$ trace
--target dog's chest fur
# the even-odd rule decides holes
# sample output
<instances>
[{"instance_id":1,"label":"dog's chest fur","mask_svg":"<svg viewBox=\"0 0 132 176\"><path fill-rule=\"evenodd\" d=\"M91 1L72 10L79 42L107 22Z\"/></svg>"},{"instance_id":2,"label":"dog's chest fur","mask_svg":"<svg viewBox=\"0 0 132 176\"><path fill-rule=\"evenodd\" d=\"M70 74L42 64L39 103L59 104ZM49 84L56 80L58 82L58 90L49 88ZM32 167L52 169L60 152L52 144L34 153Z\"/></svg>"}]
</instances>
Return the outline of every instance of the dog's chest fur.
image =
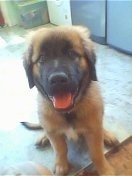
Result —
<instances>
[{"instance_id":1,"label":"dog's chest fur","mask_svg":"<svg viewBox=\"0 0 132 176\"><path fill-rule=\"evenodd\" d=\"M67 138L71 140L71 139L75 141L77 141L80 134L82 134L84 131L84 129L79 128L78 129L76 125L77 117L75 112L72 112L64 114L64 118L65 118L67 125L68 123L68 128L65 130L63 132Z\"/></svg>"}]
</instances>

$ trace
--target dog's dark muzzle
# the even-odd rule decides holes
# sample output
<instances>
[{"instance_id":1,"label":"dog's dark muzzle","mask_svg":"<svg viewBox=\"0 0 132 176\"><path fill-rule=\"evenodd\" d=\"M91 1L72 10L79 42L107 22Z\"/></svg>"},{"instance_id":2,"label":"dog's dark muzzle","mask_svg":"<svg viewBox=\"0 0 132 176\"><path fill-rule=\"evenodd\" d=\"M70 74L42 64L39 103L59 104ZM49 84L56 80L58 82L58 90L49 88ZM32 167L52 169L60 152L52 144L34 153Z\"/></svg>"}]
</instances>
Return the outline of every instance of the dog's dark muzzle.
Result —
<instances>
[{"instance_id":1,"label":"dog's dark muzzle","mask_svg":"<svg viewBox=\"0 0 132 176\"><path fill-rule=\"evenodd\" d=\"M66 86L64 85L68 84L68 77L65 73L61 72L56 72L58 73L52 73L48 78L48 82L51 88L53 85L54 87L59 85L62 86Z\"/></svg>"},{"instance_id":2,"label":"dog's dark muzzle","mask_svg":"<svg viewBox=\"0 0 132 176\"><path fill-rule=\"evenodd\" d=\"M51 73L48 77L48 83L47 81L48 87L48 94L51 96L63 94L68 92L72 92L71 93L75 91L76 87L75 89L75 84L73 84L73 82L71 78L69 78L67 74L63 72L53 72L55 73Z\"/></svg>"},{"instance_id":3,"label":"dog's dark muzzle","mask_svg":"<svg viewBox=\"0 0 132 176\"><path fill-rule=\"evenodd\" d=\"M47 91L46 91L49 97L52 101L55 108L58 109L66 109L72 106L73 106L75 95L77 91L77 84L72 79L69 75L64 72L60 71L62 72L54 72L49 75L48 74L47 83Z\"/></svg>"}]
</instances>

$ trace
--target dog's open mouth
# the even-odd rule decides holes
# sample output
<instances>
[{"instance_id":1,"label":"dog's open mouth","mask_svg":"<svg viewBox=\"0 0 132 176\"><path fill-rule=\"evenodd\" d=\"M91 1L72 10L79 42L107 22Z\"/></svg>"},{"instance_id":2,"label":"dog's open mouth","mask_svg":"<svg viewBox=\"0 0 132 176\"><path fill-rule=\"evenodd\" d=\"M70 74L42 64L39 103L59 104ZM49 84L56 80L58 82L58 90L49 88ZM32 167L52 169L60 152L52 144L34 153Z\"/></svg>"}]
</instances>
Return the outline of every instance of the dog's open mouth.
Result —
<instances>
[{"instance_id":1,"label":"dog's open mouth","mask_svg":"<svg viewBox=\"0 0 132 176\"><path fill-rule=\"evenodd\" d=\"M74 102L75 94L73 94L69 92L67 93L66 93L55 95L51 97L50 98L53 104L55 109L62 110L66 110L71 108L72 106L73 108Z\"/></svg>"}]
</instances>

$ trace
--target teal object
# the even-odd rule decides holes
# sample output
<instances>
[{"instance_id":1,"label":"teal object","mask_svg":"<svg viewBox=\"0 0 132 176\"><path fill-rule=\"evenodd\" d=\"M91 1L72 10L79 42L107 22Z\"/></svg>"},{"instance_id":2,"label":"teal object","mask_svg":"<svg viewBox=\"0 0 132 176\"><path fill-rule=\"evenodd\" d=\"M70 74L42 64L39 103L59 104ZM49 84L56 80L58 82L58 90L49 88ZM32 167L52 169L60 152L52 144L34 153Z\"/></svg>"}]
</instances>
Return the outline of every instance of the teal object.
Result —
<instances>
[{"instance_id":1,"label":"teal object","mask_svg":"<svg viewBox=\"0 0 132 176\"><path fill-rule=\"evenodd\" d=\"M21 25L25 28L31 28L35 27L49 23L49 17L48 13L47 2L45 1L26 1L28 2L23 1L18 3L17 4L17 8L18 6L21 21Z\"/></svg>"}]
</instances>

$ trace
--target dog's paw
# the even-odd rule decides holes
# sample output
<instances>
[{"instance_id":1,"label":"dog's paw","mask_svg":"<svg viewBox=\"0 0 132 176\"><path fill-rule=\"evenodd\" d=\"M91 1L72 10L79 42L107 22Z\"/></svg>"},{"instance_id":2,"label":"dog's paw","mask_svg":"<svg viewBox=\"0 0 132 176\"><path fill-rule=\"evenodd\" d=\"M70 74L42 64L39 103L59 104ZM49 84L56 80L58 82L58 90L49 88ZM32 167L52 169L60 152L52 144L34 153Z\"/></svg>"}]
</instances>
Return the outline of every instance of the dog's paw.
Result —
<instances>
[{"instance_id":1,"label":"dog's paw","mask_svg":"<svg viewBox=\"0 0 132 176\"><path fill-rule=\"evenodd\" d=\"M44 135L39 138L38 139L35 144L37 147L43 147L50 146L50 142L48 138L46 138L48 137Z\"/></svg>"},{"instance_id":2,"label":"dog's paw","mask_svg":"<svg viewBox=\"0 0 132 176\"><path fill-rule=\"evenodd\" d=\"M116 172L115 171L112 167L108 169L107 170L100 174L98 175L101 176L116 176Z\"/></svg>"},{"instance_id":3,"label":"dog's paw","mask_svg":"<svg viewBox=\"0 0 132 176\"><path fill-rule=\"evenodd\" d=\"M67 175L70 169L70 164L68 162L64 162L60 161L61 162L57 162L55 165L54 170L54 174L57 176L63 176Z\"/></svg>"},{"instance_id":4,"label":"dog's paw","mask_svg":"<svg viewBox=\"0 0 132 176\"><path fill-rule=\"evenodd\" d=\"M109 171L111 172L106 172L102 174L97 175L99 176L116 176L116 173L113 171Z\"/></svg>"},{"instance_id":5,"label":"dog's paw","mask_svg":"<svg viewBox=\"0 0 132 176\"><path fill-rule=\"evenodd\" d=\"M116 176L116 174L115 170L111 164L110 166L110 162L109 164L107 160L106 159L104 166L104 167L99 168L98 171L99 176Z\"/></svg>"},{"instance_id":6,"label":"dog's paw","mask_svg":"<svg viewBox=\"0 0 132 176\"><path fill-rule=\"evenodd\" d=\"M106 130L104 130L104 144L108 147L110 147L117 146L119 143L118 139L110 132Z\"/></svg>"}]
</instances>

